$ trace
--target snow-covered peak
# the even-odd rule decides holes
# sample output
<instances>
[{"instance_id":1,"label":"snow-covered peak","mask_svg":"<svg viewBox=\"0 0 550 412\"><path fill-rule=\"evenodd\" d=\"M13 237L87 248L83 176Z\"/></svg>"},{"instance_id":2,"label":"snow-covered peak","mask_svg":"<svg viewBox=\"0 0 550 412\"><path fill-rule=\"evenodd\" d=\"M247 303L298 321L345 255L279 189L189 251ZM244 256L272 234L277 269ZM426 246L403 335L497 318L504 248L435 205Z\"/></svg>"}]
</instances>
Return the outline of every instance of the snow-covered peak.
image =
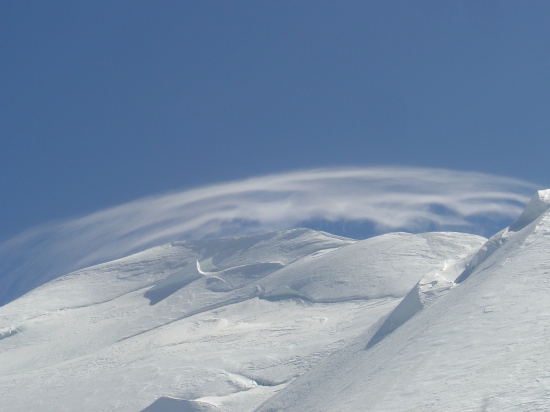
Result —
<instances>
[{"instance_id":1,"label":"snow-covered peak","mask_svg":"<svg viewBox=\"0 0 550 412\"><path fill-rule=\"evenodd\" d=\"M295 379L350 342L393 310L418 280L427 274L436 273L447 276L449 264L475 252L486 239L464 233L390 234L359 242L305 229L263 235L171 243L118 260L78 271L49 282L0 308L0 394L2 410L155 411L175 410L252 411Z\"/></svg>"},{"instance_id":2,"label":"snow-covered peak","mask_svg":"<svg viewBox=\"0 0 550 412\"><path fill-rule=\"evenodd\" d=\"M548 298L550 287L550 214L549 210L550 190L538 192L516 223L492 237L481 249L471 263L468 281L455 288L450 281L453 277L441 272L428 273L388 316L364 333L362 337L299 378L265 403L257 412L286 411L400 411L550 411L549 389L550 385L550 359L548 345L550 338L550 304Z\"/></svg>"},{"instance_id":3,"label":"snow-covered peak","mask_svg":"<svg viewBox=\"0 0 550 412\"><path fill-rule=\"evenodd\" d=\"M522 229L531 223L539 217L550 208L550 189L537 191L528 204L518 219L510 226L509 230L514 232Z\"/></svg>"},{"instance_id":4,"label":"snow-covered peak","mask_svg":"<svg viewBox=\"0 0 550 412\"><path fill-rule=\"evenodd\" d=\"M531 230L525 229L530 225L543 217L550 207L550 189L537 191L528 204L520 216L511 226L500 231L487 240L487 241L480 249L477 254L473 257L464 271L456 280L457 283L460 283L467 279L472 273L477 268L483 263L494 253L498 250L519 232L537 230L534 226ZM521 233L522 238L528 237L530 233Z\"/></svg>"}]
</instances>

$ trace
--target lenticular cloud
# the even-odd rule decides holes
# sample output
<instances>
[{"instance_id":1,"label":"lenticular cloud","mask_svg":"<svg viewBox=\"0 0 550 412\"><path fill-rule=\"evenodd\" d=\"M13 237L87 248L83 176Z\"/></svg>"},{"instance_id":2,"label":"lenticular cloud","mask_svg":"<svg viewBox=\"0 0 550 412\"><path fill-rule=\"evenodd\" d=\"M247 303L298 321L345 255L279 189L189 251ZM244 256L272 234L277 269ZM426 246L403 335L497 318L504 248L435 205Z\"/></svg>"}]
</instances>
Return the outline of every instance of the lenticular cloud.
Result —
<instances>
[{"instance_id":1,"label":"lenticular cloud","mask_svg":"<svg viewBox=\"0 0 550 412\"><path fill-rule=\"evenodd\" d=\"M152 246L176 240L251 233L293 228L311 220L361 222L370 222L378 233L399 230L416 232L426 230L457 230L479 232L480 218L511 219L518 216L536 188L533 184L520 180L484 174L420 168L377 167L372 168L322 169L302 171L258 177L141 199L79 218L42 226L28 231L0 245L0 306L5 303L54 278L80 268L115 259Z\"/></svg>"}]
</instances>

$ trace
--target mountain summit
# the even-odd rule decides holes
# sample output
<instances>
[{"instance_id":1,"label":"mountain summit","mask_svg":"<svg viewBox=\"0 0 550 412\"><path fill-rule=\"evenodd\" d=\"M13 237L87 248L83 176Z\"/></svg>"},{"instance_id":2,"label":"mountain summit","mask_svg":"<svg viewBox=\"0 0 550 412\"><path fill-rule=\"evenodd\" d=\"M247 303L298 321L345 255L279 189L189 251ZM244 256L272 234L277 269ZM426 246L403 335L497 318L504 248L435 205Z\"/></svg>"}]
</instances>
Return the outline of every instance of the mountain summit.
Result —
<instances>
[{"instance_id":1,"label":"mountain summit","mask_svg":"<svg viewBox=\"0 0 550 412\"><path fill-rule=\"evenodd\" d=\"M305 229L242 237L180 242L163 245L122 259L70 273L45 284L0 308L0 389L2 409L34 411L78 410L83 411L381 411L502 410L541 411L550 409L550 356L547 348L550 337L550 241L550 191L539 191L515 223L489 239L462 233L389 234L359 241Z\"/></svg>"},{"instance_id":2,"label":"mountain summit","mask_svg":"<svg viewBox=\"0 0 550 412\"><path fill-rule=\"evenodd\" d=\"M445 294L440 294L430 307L420 307L417 312L374 345L367 343L380 331L374 326L363 337L302 376L264 404L258 411L320 411L343 410L400 411L544 411L549 409L550 359L547 347L550 336L550 215L549 209L550 190L537 193L516 222L487 241L473 259L461 276L461 283Z\"/></svg>"}]
</instances>

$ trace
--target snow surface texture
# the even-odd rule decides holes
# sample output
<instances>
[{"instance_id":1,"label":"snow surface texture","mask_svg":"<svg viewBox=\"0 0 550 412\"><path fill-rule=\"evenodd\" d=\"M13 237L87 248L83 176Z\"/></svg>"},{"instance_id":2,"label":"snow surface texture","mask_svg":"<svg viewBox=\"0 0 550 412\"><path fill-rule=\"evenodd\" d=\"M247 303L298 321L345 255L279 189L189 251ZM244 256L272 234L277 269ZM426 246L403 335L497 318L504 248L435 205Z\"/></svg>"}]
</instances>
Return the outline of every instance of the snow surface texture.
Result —
<instances>
[{"instance_id":1,"label":"snow surface texture","mask_svg":"<svg viewBox=\"0 0 550 412\"><path fill-rule=\"evenodd\" d=\"M537 192L517 222L488 241L473 260L461 284L442 294L373 344L368 344L378 332L378 325L301 376L263 404L257 411L490 411L550 411L550 358L548 348L550 340L550 210L550 190Z\"/></svg>"},{"instance_id":2,"label":"snow surface texture","mask_svg":"<svg viewBox=\"0 0 550 412\"><path fill-rule=\"evenodd\" d=\"M111 262L77 271L49 282L0 308L0 393L2 410L50 411L237 411L302 409L299 383L322 371L325 380L338 376L343 382L355 377L339 375L339 366L326 372L333 359L342 358L345 366L358 353L375 351L423 313L436 307L441 297L454 295L454 280L487 239L461 233L389 234L358 242L305 228L255 236L171 243ZM412 290L416 291L416 315L410 319L399 314L400 302L407 302ZM364 348L380 326L385 331L369 351ZM304 403L312 410L324 409L309 397ZM350 410L337 404L332 410ZM457 289L466 289L469 279Z\"/></svg>"}]
</instances>

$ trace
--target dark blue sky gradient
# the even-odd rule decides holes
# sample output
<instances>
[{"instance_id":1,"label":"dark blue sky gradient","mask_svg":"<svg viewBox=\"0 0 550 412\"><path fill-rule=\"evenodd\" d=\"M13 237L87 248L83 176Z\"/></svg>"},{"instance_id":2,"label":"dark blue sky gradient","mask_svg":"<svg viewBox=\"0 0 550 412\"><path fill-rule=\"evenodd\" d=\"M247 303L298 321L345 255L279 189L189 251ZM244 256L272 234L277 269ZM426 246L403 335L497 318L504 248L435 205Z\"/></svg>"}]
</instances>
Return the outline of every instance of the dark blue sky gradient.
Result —
<instances>
[{"instance_id":1,"label":"dark blue sky gradient","mask_svg":"<svg viewBox=\"0 0 550 412\"><path fill-rule=\"evenodd\" d=\"M147 195L233 179L300 168L352 165L405 165L478 171L511 176L550 186L550 1L434 1L308 1L224 1L102 1L2 2L0 10L0 241L41 222L82 214Z\"/></svg>"}]
</instances>

